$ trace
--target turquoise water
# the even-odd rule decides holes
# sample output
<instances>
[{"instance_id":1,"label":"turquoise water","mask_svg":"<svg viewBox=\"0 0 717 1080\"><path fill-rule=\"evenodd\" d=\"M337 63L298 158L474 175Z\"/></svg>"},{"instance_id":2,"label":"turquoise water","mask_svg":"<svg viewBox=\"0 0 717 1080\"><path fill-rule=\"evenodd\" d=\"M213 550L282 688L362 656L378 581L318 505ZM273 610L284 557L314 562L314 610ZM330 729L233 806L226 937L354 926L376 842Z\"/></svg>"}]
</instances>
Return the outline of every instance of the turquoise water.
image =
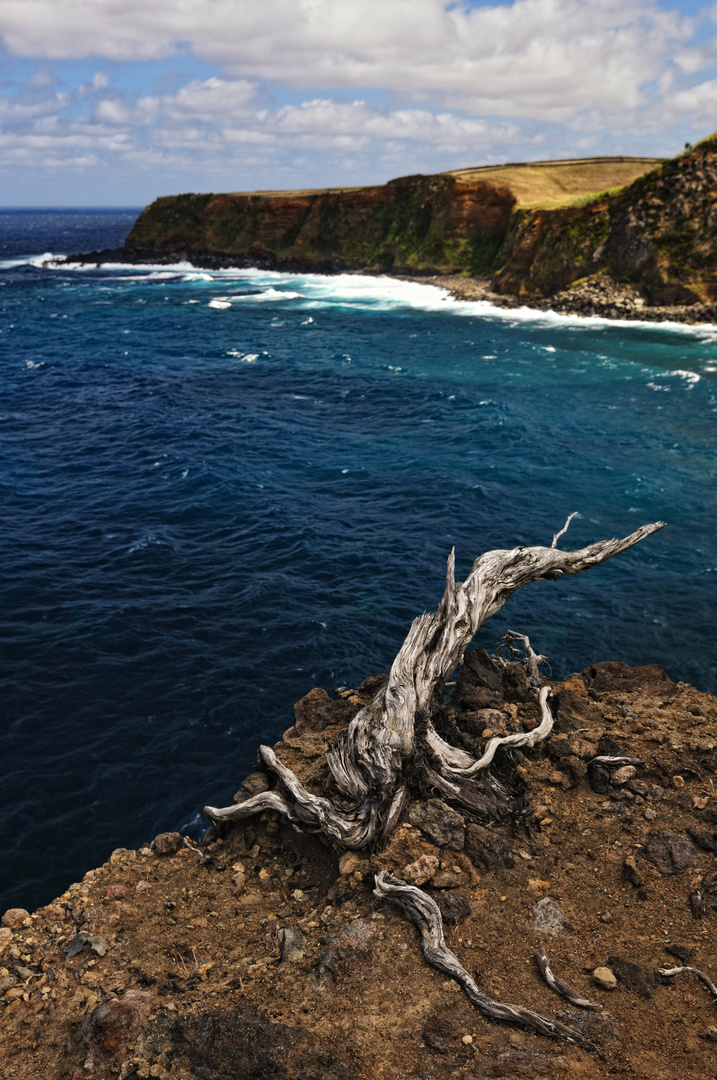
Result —
<instances>
[{"instance_id":1,"label":"turquoise water","mask_svg":"<svg viewBox=\"0 0 717 1080\"><path fill-rule=\"evenodd\" d=\"M0 607L3 760L0 766L2 903L31 907L50 899L117 846L135 846L163 829L201 830L200 806L230 801L262 741L275 741L292 721L292 703L313 686L351 685L388 667L413 617L440 600L447 552L455 545L460 575L487 548L550 542L570 511L581 511L560 545L580 546L662 518L670 526L627 554L581 577L525 588L480 634L489 648L508 627L527 633L559 677L599 659L662 663L672 676L717 691L715 487L717 329L613 324L454 302L440 289L382 278L299 276L250 271L203 272L187 266L64 268L43 264L42 255L120 244L135 212L0 214Z\"/></svg>"}]
</instances>

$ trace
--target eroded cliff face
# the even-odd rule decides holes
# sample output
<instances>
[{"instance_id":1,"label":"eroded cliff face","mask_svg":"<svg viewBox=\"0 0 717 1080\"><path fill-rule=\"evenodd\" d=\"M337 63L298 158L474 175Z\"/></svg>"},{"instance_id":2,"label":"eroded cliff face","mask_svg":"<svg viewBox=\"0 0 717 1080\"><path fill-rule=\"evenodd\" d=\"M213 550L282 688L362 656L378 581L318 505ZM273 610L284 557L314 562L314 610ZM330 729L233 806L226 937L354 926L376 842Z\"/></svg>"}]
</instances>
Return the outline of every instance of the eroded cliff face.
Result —
<instances>
[{"instance_id":1,"label":"eroded cliff face","mask_svg":"<svg viewBox=\"0 0 717 1080\"><path fill-rule=\"evenodd\" d=\"M406 177L382 186L300 193L185 195L159 198L141 215L124 244L131 253L154 252L188 255L215 254L286 265L298 263L320 269L418 270L488 272L506 234L515 199L509 189L482 182L464 182L446 175Z\"/></svg>"},{"instance_id":2,"label":"eroded cliff face","mask_svg":"<svg viewBox=\"0 0 717 1080\"><path fill-rule=\"evenodd\" d=\"M509 304L516 298L541 306L554 300L560 310L645 317L648 313L691 321L714 320L717 297L717 134L674 159L668 160L616 193L599 196L584 205L552 210L518 210L515 196L507 186L445 174L399 178L383 186L303 192L166 196L157 200L142 213L124 244L127 258L186 258L300 270L451 274L490 279L494 297Z\"/></svg>"},{"instance_id":3,"label":"eroded cliff face","mask_svg":"<svg viewBox=\"0 0 717 1080\"><path fill-rule=\"evenodd\" d=\"M501 265L492 284L500 294L526 297L549 297L580 279L608 272L616 281L635 286L649 305L689 305L717 300L717 137L712 137L681 155L662 164L614 196L598 199L586 206L553 211L521 212L514 214L499 261Z\"/></svg>"}]
</instances>

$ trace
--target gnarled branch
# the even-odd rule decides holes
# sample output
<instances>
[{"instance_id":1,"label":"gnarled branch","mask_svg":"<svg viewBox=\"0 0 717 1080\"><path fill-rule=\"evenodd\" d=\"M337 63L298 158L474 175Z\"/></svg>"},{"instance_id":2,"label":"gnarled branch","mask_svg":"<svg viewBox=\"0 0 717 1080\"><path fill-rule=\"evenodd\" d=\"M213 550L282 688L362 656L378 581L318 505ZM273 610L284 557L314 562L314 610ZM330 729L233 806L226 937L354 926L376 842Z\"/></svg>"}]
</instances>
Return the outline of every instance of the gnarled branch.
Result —
<instances>
[{"instance_id":1,"label":"gnarled branch","mask_svg":"<svg viewBox=\"0 0 717 1080\"><path fill-rule=\"evenodd\" d=\"M578 1031L524 1007L496 1000L481 992L473 979L445 943L441 913L435 901L422 890L383 871L376 876L374 895L395 904L408 914L420 931L422 950L428 963L455 980L461 985L472 1004L484 1015L495 1020L506 1021L530 1031L557 1039L562 1039L575 1043L585 1049L596 1050L595 1045Z\"/></svg>"},{"instance_id":2,"label":"gnarled branch","mask_svg":"<svg viewBox=\"0 0 717 1080\"><path fill-rule=\"evenodd\" d=\"M498 748L513 745L532 745L553 726L545 694L540 697L544 720L535 732L491 741L479 760L442 740L430 723L433 703L458 665L475 633L520 587L535 581L579 573L620 554L664 526L659 522L641 527L625 538L601 541L570 553L557 550L557 534L551 547L522 547L491 551L477 558L466 581L455 583L453 551L448 558L445 592L437 611L417 617L393 663L387 687L353 719L345 736L327 754L327 761L338 788L338 798L331 799L311 794L267 746L261 748L262 759L279 781L279 791L259 794L240 804L225 808L205 807L205 813L214 825L240 820L263 810L277 810L293 821L313 827L344 847L357 849L385 839L398 822L407 798L405 770L416 754L416 724L426 733L427 750L438 767L427 766L428 781L459 801L472 806L480 796L471 790L471 781L488 766Z\"/></svg>"}]
</instances>

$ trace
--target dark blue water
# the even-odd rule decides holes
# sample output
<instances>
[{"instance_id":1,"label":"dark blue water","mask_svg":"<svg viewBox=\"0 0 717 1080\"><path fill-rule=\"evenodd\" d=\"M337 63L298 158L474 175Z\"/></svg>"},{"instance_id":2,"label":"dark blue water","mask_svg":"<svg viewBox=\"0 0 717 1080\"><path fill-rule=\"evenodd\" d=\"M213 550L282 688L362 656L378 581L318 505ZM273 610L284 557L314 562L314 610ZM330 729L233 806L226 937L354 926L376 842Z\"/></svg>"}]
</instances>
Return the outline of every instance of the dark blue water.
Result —
<instances>
[{"instance_id":1,"label":"dark blue water","mask_svg":"<svg viewBox=\"0 0 717 1080\"><path fill-rule=\"evenodd\" d=\"M440 599L446 554L455 544L460 574L487 548L549 542L570 511L580 510L562 546L627 533L643 522L665 518L670 527L614 561L581 577L525 588L480 634L488 647L509 627L528 633L558 676L604 658L663 663L672 676L717 691L715 483L717 330L617 325L456 304L431 287L356 277L330 278L158 268L55 269L42 266L39 254L116 246L130 227L135 212L0 214L0 691L3 753L0 762L0 906L45 903L119 846L136 846L164 829L200 830L200 806L230 801L262 741L274 742L292 721L292 703L313 686L351 685L388 667L413 617Z\"/></svg>"}]
</instances>

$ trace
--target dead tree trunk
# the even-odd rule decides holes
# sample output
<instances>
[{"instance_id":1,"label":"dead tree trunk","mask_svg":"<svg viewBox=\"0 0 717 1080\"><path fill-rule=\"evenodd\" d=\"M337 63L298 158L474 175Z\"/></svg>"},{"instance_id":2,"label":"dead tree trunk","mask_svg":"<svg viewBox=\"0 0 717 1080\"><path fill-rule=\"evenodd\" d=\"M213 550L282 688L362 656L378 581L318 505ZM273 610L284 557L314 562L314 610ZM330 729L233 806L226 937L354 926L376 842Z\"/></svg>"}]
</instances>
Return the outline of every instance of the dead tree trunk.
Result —
<instances>
[{"instance_id":1,"label":"dead tree trunk","mask_svg":"<svg viewBox=\"0 0 717 1080\"><path fill-rule=\"evenodd\" d=\"M319 797L306 789L291 770L282 765L270 747L262 746L259 754L277 779L277 789L256 795L239 804L223 808L205 807L205 814L216 827L268 810L278 811L289 819L319 831L340 847L355 849L382 844L398 823L408 798L406 771L421 750L421 766L428 784L464 806L476 808L486 796L480 782L498 749L534 744L547 736L552 726L547 687L540 694L542 722L535 731L491 739L479 759L445 741L434 728L430 715L443 689L479 628L523 585L543 579L555 580L565 574L576 574L612 558L663 527L663 522L645 525L623 539L601 541L574 552L558 551L557 542L570 521L553 539L552 546L490 551L478 558L465 582L455 583L453 551L449 556L445 591L437 612L416 617L392 666L387 687L353 719L345 736L326 755L338 791L334 798ZM528 647L534 672L540 659Z\"/></svg>"}]
</instances>

